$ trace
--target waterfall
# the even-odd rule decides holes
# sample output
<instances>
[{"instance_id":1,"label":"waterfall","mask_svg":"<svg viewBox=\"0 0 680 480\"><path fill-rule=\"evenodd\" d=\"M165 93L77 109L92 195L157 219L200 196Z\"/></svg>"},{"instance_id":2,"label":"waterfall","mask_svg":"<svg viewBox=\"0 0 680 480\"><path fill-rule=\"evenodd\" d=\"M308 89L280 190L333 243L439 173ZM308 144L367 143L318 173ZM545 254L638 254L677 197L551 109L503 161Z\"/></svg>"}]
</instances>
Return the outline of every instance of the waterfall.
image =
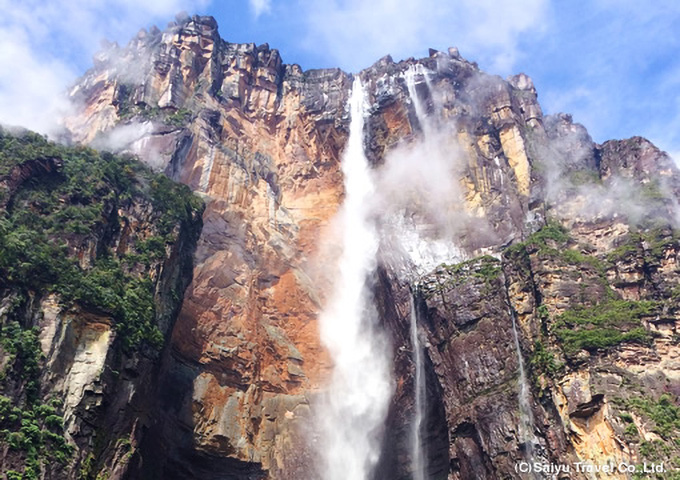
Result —
<instances>
[{"instance_id":1,"label":"waterfall","mask_svg":"<svg viewBox=\"0 0 680 480\"><path fill-rule=\"evenodd\" d=\"M519 377L519 410L520 414L519 435L519 439L525 446L528 459L531 460L533 453L533 446L535 441L534 428L534 420L531 405L531 395L526 373L518 335L515 312L510 308L515 346L518 359Z\"/></svg>"},{"instance_id":2,"label":"waterfall","mask_svg":"<svg viewBox=\"0 0 680 480\"><path fill-rule=\"evenodd\" d=\"M421 64L416 64L410 66L404 73L407 89L410 97L413 103L416 116L423 132L426 136L430 128L430 123L427 114L427 109L417 94L416 83L416 77L420 75L424 79L429 91L431 87L426 71Z\"/></svg>"},{"instance_id":3,"label":"waterfall","mask_svg":"<svg viewBox=\"0 0 680 480\"><path fill-rule=\"evenodd\" d=\"M418 318L415 297L412 293L410 305L410 332L412 348L412 358L414 366L414 414L411 443L411 466L413 474L413 480L426 480L426 457L424 451L424 443L422 437L423 421L425 409L426 397L424 370L423 348L419 339L418 330ZM431 135L430 124L425 107L418 96L416 88L416 76L419 75L426 79L426 74L421 64L416 64L408 68L404 74L406 84L409 95L413 103L417 119L423 131L425 142L432 141ZM429 254L435 245L429 242L424 250ZM428 143L423 143L423 152L427 154L430 146ZM418 251L417 260L423 259L424 255Z\"/></svg>"},{"instance_id":4,"label":"waterfall","mask_svg":"<svg viewBox=\"0 0 680 480\"><path fill-rule=\"evenodd\" d=\"M410 330L414 370L414 394L415 400L414 405L415 411L412 435L412 456L411 460L413 475L413 480L425 480L426 476L426 458L423 446L422 431L422 426L426 404L426 389L424 372L424 356L423 347L419 339L418 330L418 318L415 295L412 294L410 305Z\"/></svg>"},{"instance_id":5,"label":"waterfall","mask_svg":"<svg viewBox=\"0 0 680 480\"><path fill-rule=\"evenodd\" d=\"M321 407L321 436L320 455L325 462L322 478L329 480L368 480L379 458L383 426L392 393L391 369L389 351L385 337L377 326L378 315L372 297L370 280L376 268L379 239L375 222L370 213L370 201L375 189L371 170L364 152L364 118L366 114L366 101L363 87L358 76L354 81L350 101L351 122L348 143L342 158L342 171L344 175L345 199L340 212L342 253L338 259L339 273L328 303L320 317L321 339L331 355L334 365L325 401Z\"/></svg>"}]
</instances>

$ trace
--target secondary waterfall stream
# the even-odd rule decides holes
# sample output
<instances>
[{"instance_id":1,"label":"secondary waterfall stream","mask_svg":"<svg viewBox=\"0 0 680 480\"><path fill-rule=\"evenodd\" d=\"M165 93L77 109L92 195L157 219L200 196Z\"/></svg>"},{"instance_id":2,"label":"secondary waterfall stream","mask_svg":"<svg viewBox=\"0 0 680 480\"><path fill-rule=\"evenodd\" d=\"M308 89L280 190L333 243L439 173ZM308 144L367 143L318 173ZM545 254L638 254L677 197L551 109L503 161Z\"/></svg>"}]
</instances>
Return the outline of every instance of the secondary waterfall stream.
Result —
<instances>
[{"instance_id":1,"label":"secondary waterfall stream","mask_svg":"<svg viewBox=\"0 0 680 480\"><path fill-rule=\"evenodd\" d=\"M410 304L410 333L413 352L412 352L414 367L414 394L415 398L414 405L415 411L412 434L412 457L411 461L413 474L413 480L426 480L426 457L423 446L422 431L426 399L424 361L424 356L423 347L420 341L418 331L418 315L415 295L412 294Z\"/></svg>"},{"instance_id":2,"label":"secondary waterfall stream","mask_svg":"<svg viewBox=\"0 0 680 480\"><path fill-rule=\"evenodd\" d=\"M411 443L411 467L413 475L413 480L426 480L426 458L422 436L422 424L425 416L426 398L424 371L424 356L423 347L420 342L418 332L418 317L415 297L412 293L410 301L410 332L412 348L412 358L414 366L414 414ZM427 83L426 73L419 63L407 69L404 75L408 92L413 104L418 121L425 137L430 133L430 124L425 106L418 96L416 86L416 76L421 75Z\"/></svg>"},{"instance_id":3,"label":"secondary waterfall stream","mask_svg":"<svg viewBox=\"0 0 680 480\"><path fill-rule=\"evenodd\" d=\"M381 433L392 393L391 367L389 353L384 336L377 326L378 316L372 297L371 278L376 269L379 238L375 222L371 217L371 198L375 189L371 170L364 151L364 121L366 113L366 98L360 79L355 77L350 100L351 121L348 143L342 158L342 171L344 175L345 199L339 214L342 253L338 261L338 275L328 303L320 318L321 339L329 351L334 364L326 399L321 408L321 438L320 454L324 462L323 478L329 480L368 480L379 458L381 443Z\"/></svg>"},{"instance_id":4,"label":"secondary waterfall stream","mask_svg":"<svg viewBox=\"0 0 680 480\"><path fill-rule=\"evenodd\" d=\"M424 134L427 135L430 128L430 123L427 117L427 112L426 107L420 99L417 93L416 84L416 77L421 75L429 90L430 88L430 84L427 75L427 73L421 64L416 64L411 66L404 72L404 76L406 83L408 92L413 104L416 115Z\"/></svg>"},{"instance_id":5,"label":"secondary waterfall stream","mask_svg":"<svg viewBox=\"0 0 680 480\"><path fill-rule=\"evenodd\" d=\"M534 420L531 405L531 395L526 373L518 335L516 316L513 310L509 309L512 320L513 333L515 346L518 360L519 378L519 411L520 415L519 432L519 441L525 445L527 459L531 460L533 456L533 447L535 439L534 430Z\"/></svg>"}]
</instances>

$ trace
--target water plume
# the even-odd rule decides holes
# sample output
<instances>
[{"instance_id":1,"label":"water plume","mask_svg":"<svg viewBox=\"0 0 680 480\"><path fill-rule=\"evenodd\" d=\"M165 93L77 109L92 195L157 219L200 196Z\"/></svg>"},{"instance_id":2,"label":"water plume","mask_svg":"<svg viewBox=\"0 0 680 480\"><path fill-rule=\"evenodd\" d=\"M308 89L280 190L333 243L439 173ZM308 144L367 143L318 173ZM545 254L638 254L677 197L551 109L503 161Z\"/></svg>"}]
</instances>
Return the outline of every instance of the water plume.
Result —
<instances>
[{"instance_id":1,"label":"water plume","mask_svg":"<svg viewBox=\"0 0 680 480\"><path fill-rule=\"evenodd\" d=\"M338 277L329 301L320 318L321 338L330 353L334 366L326 397L321 409L321 455L324 461L323 478L330 480L365 480L369 478L379 458L383 425L392 393L391 371L386 338L377 326L378 315L372 297L371 279L376 268L379 237L376 225L371 215L370 200L375 190L372 172L364 152L364 120L366 113L365 93L360 78L355 78L350 100L351 120L348 143L342 159L342 170L344 175L345 199L338 220L342 223L341 238L342 253L339 258Z\"/></svg>"},{"instance_id":2,"label":"water plume","mask_svg":"<svg viewBox=\"0 0 680 480\"><path fill-rule=\"evenodd\" d=\"M402 277L410 278L427 273L443 262L459 261L464 256L456 243L463 225L467 224L470 218L464 207L464 198L460 181L464 166L463 156L460 152L456 137L436 123L436 115L429 114L427 105L422 97L427 98L433 94L429 80L431 73L420 63L409 67L403 74L404 82L411 101L420 132L411 142L400 145L388 152L384 165L379 169L376 182L378 193L374 201L375 207L381 218L381 236L386 247L380 253L390 259L380 258L383 262L399 267L400 258L405 272Z\"/></svg>"}]
</instances>

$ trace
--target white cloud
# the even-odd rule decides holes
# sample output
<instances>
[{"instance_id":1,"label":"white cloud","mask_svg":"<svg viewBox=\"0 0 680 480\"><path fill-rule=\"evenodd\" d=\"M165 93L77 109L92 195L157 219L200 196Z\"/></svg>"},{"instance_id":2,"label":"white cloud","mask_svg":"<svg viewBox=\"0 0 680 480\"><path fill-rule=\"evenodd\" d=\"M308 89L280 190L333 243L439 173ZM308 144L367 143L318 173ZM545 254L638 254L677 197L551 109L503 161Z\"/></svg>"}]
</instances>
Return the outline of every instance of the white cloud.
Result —
<instances>
[{"instance_id":1,"label":"white cloud","mask_svg":"<svg viewBox=\"0 0 680 480\"><path fill-rule=\"evenodd\" d=\"M510 73L520 53L518 47L521 35L540 36L547 11L547 0L523 0L515 2L498 2L494 0L463 0L444 2L437 0L375 0L371 3L360 0L331 0L326 2L300 3L300 10L306 13L307 34L305 41L310 50L326 52L340 67L354 71L365 68L384 55L391 54L396 60L411 56L424 56L426 47L443 49L449 46L458 46L465 57L476 60L486 69L499 73Z\"/></svg>"},{"instance_id":2,"label":"white cloud","mask_svg":"<svg viewBox=\"0 0 680 480\"><path fill-rule=\"evenodd\" d=\"M249 0L250 5L256 18L265 13L271 13L271 0Z\"/></svg>"},{"instance_id":3,"label":"white cloud","mask_svg":"<svg viewBox=\"0 0 680 480\"><path fill-rule=\"evenodd\" d=\"M19 2L8 0L0 0L0 46L0 124L19 125L51 135L58 130L57 119L69 106L63 97L67 88L88 65L88 60L99 47L103 38L127 41L139 28L154 22L162 21L164 25L171 16L182 10L194 11L206 5L209 0L153 0L141 2L137 0L106 0L95 2L87 0L57 0L46 2L39 0L26 0Z\"/></svg>"},{"instance_id":4,"label":"white cloud","mask_svg":"<svg viewBox=\"0 0 680 480\"><path fill-rule=\"evenodd\" d=\"M15 126L23 126L44 133L54 133L57 126L56 120L68 112L69 104L64 95L64 89L68 82L75 78L75 72L66 64L57 60L48 58L39 58L31 48L22 31L0 30L0 81L0 123Z\"/></svg>"},{"instance_id":5,"label":"white cloud","mask_svg":"<svg viewBox=\"0 0 680 480\"><path fill-rule=\"evenodd\" d=\"M680 116L677 112L680 105L680 65L677 54L680 44L677 29L680 13L677 3L664 0L651 3L631 1L598 0L585 7L579 2L552 3L553 15L550 21L550 42L542 45L530 44L527 53L534 76L544 110L548 113L562 111L574 114L574 120L584 124L596 141L642 135L653 141L662 149L679 151L680 147Z\"/></svg>"}]
</instances>

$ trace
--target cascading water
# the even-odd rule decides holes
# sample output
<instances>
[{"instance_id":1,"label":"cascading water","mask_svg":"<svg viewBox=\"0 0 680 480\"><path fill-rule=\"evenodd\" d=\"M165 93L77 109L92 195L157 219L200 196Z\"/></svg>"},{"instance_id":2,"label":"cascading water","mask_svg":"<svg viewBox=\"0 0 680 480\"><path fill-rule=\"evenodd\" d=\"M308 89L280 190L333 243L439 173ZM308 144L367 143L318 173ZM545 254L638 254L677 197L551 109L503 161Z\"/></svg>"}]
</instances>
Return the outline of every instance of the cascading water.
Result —
<instances>
[{"instance_id":1,"label":"cascading water","mask_svg":"<svg viewBox=\"0 0 680 480\"><path fill-rule=\"evenodd\" d=\"M321 414L322 439L320 453L325 463L322 478L329 480L365 480L369 478L379 458L382 429L392 393L391 369L386 340L377 327L377 313L372 298L370 279L376 268L379 239L375 223L370 214L370 202L374 189L372 173L363 148L363 133L366 102L363 86L358 76L354 81L350 102L351 121L348 143L342 159L342 169L344 176L345 200L340 212L342 253L339 259L339 274L328 304L320 318L321 337L334 362L334 368Z\"/></svg>"},{"instance_id":2,"label":"cascading water","mask_svg":"<svg viewBox=\"0 0 680 480\"><path fill-rule=\"evenodd\" d=\"M515 346L518 359L519 379L519 411L520 415L519 434L519 440L525 446L527 459L531 460L533 453L533 446L535 441L534 428L534 420L531 405L531 399L529 386L526 375L523 358L520 345L516 322L516 317L514 311L510 308L510 314L512 319L512 323Z\"/></svg>"},{"instance_id":3,"label":"cascading water","mask_svg":"<svg viewBox=\"0 0 680 480\"><path fill-rule=\"evenodd\" d=\"M411 466L414 480L426 480L426 458L422 436L422 424L425 416L426 398L424 371L424 355L423 348L420 342L418 332L418 319L414 296L412 294L410 308L410 327L414 372L414 417L411 442ZM404 74L408 93L413 103L417 118L427 142L430 132L430 122L428 118L426 109L419 97L416 88L416 76L420 75L426 79L426 73L420 63L408 68ZM428 244L427 252L431 250L432 246ZM422 259L424 255L418 255L417 259ZM428 147L426 142L423 147ZM427 152L427 148L423 150Z\"/></svg>"},{"instance_id":4,"label":"cascading water","mask_svg":"<svg viewBox=\"0 0 680 480\"><path fill-rule=\"evenodd\" d=\"M416 64L410 66L404 73L407 89L414 106L415 113L421 127L426 134L429 129L429 122L426 109L419 97L417 93L416 84L416 77L421 76L426 82L429 90L430 86L427 80L427 73L421 64Z\"/></svg>"},{"instance_id":5,"label":"cascading water","mask_svg":"<svg viewBox=\"0 0 680 480\"><path fill-rule=\"evenodd\" d=\"M451 136L438 130L436 122L418 93L424 82L430 97L433 93L428 77L433 73L416 63L403 72L404 81L422 133L400 152L392 154L386 159L392 185L388 181L387 190L395 184L399 185L397 201L390 202L390 206L398 204L402 207L388 219L396 245L393 250L402 252L410 261L408 268L420 275L430 272L439 264L461 258L462 253L451 240L448 230L453 217L448 210L457 200L456 192L459 185L455 171L455 155L447 145L447 141Z\"/></svg>"},{"instance_id":6,"label":"cascading water","mask_svg":"<svg viewBox=\"0 0 680 480\"><path fill-rule=\"evenodd\" d=\"M416 64L409 67L404 73L407 89L414 106L415 113L421 128L425 137L431 136L433 128L430 117L427 114L427 108L418 95L417 90L417 82L418 78L422 78L427 88L427 92L432 92L432 86L429 77L430 72L424 68L422 64Z\"/></svg>"},{"instance_id":7,"label":"cascading water","mask_svg":"<svg viewBox=\"0 0 680 480\"><path fill-rule=\"evenodd\" d=\"M414 392L415 400L414 404L415 412L412 434L412 457L411 461L413 476L413 480L425 480L426 476L426 458L422 436L422 426L426 404L425 374L424 367L424 356L423 347L420 341L418 331L418 318L415 295L412 294L410 305L410 329L414 370Z\"/></svg>"}]
</instances>

